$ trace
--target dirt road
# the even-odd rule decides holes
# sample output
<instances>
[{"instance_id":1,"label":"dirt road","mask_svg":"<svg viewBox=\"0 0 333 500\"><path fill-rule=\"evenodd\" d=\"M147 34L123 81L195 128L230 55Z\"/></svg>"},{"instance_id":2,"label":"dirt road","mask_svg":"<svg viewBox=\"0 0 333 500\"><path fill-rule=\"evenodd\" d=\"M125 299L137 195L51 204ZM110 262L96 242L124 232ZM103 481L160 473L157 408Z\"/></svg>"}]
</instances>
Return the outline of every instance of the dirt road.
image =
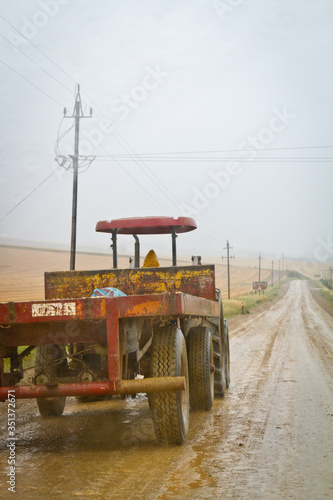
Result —
<instances>
[{"instance_id":1,"label":"dirt road","mask_svg":"<svg viewBox=\"0 0 333 500\"><path fill-rule=\"evenodd\" d=\"M242 322L234 320L231 330L231 386L224 400L216 400L211 413L191 412L191 429L186 442L182 447L161 448L156 445L147 400L143 395L134 400L114 400L85 404L69 398L64 416L57 419L41 420L34 401L20 401L17 408L16 491L18 498L45 499L89 498L94 499L208 499L212 498L269 499L333 499L333 318L314 301L306 281L293 281L284 297L266 311L249 315ZM5 485L8 451L3 439L1 446L2 473L0 494L2 498L12 498ZM1 405L1 434L7 436L6 419L7 403Z\"/></svg>"}]
</instances>

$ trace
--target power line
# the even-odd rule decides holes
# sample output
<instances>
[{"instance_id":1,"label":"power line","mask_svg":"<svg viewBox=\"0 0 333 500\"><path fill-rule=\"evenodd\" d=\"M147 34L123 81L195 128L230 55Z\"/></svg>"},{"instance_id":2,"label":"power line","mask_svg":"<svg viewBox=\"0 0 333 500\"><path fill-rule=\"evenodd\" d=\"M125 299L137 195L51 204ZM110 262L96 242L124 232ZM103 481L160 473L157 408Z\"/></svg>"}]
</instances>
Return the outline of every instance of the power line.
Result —
<instances>
[{"instance_id":1,"label":"power line","mask_svg":"<svg viewBox=\"0 0 333 500\"><path fill-rule=\"evenodd\" d=\"M15 73L23 79L29 83L36 89L45 95L54 102L62 107L64 106L58 101L52 97L47 93L41 89L28 79L13 68L3 61L1 59L0 62Z\"/></svg>"},{"instance_id":2,"label":"power line","mask_svg":"<svg viewBox=\"0 0 333 500\"><path fill-rule=\"evenodd\" d=\"M132 161L135 161L141 169L143 167L137 162L140 161L145 168L144 172L162 193L178 208L182 205L169 189L165 187L159 179L152 171L149 166L144 164L143 160L139 157L120 134L117 130L117 134L120 136L121 140L113 133L112 134L115 138L126 151L126 147L122 144L121 139L132 152L130 154ZM0 14L0 18L1 18L33 46L38 51L60 70L63 73L71 80L75 83L77 82L46 54L35 45ZM120 167L125 172L156 202L165 209L161 203L154 198L149 191L144 188L117 160L114 160ZM99 110L98 106L94 102L84 89L83 91L94 105L97 110ZM215 241L218 241L215 235L212 237L208 232L201 228L202 231L206 233L209 237ZM56 146L58 148L59 142L70 129L57 139ZM69 90L57 80L49 73L45 69L41 68L65 88ZM100 111L102 115L106 119L104 112ZM31 82L21 75L21 76L33 85ZM25 55L25 52L20 51ZM157 180L155 182L153 178ZM10 43L9 40L5 39Z\"/></svg>"},{"instance_id":3,"label":"power line","mask_svg":"<svg viewBox=\"0 0 333 500\"><path fill-rule=\"evenodd\" d=\"M31 58L24 53L24 52L19 49L18 50L41 69L54 79L67 90L70 92L64 85L51 75L48 71L43 68ZM55 63L43 52L25 37L23 37L27 40L40 52L46 57L62 71L72 80L74 81L74 80ZM1 18L14 29L18 32L18 30L2 16L0 15ZM161 187L157 185L157 184L152 177L150 177L152 181L160 190L162 188ZM0 34L6 41L12 45L14 45L7 38ZM65 134L60 138L58 137L56 145L57 148L58 146L59 142L63 136L67 134ZM91 98L89 98L88 94L85 92L88 97L95 106L98 110L98 108ZM119 139L113 134L116 139L121 144L123 148L124 147L121 143ZM169 196L169 199L172 203L172 200ZM125 169L122 166L123 170ZM150 170L148 166L147 168ZM67 133L70 129L66 132ZM124 138L123 141L125 142ZM128 143L127 146L129 147Z\"/></svg>"},{"instance_id":4,"label":"power line","mask_svg":"<svg viewBox=\"0 0 333 500\"><path fill-rule=\"evenodd\" d=\"M161 202L154 197L137 179L126 170L124 166L120 164L118 160L114 159L113 160L113 156L105 147L101 146L102 149L107 153L107 157L112 159L134 182L160 206L165 210L168 211L161 203ZM61 139L68 133L70 129L69 129L65 132L57 139L55 147L55 151L59 151L58 146ZM82 90L87 96L90 100L93 105L99 110L99 108L94 102L88 95L86 91ZM100 112L105 119L107 119L103 114L101 111ZM58 134L59 134L60 128L62 121L61 122L59 128Z\"/></svg>"},{"instance_id":5,"label":"power line","mask_svg":"<svg viewBox=\"0 0 333 500\"><path fill-rule=\"evenodd\" d=\"M143 170L150 179L158 188L173 204L178 209L183 205L173 194L173 193L164 186L158 178L151 170L147 165L145 165L140 156L135 153L135 152L127 142L121 135L118 131L116 131L120 138L120 139L116 136L114 132L111 132L113 136L121 146L126 152L126 145L129 150L134 153L128 153L132 159L139 167L142 171L142 166L137 162L139 161L143 164L162 186L164 190L157 184L147 172L148 171ZM154 198L149 191L146 190L115 158L116 155L111 155L114 161L121 167L123 171L133 179L144 191L148 193L150 197L165 209L161 203ZM203 223L200 228L211 240L218 244L222 244L222 238L220 242L218 237L213 233L210 233L210 230ZM96 114L102 119L108 120L104 114L97 105L91 98L86 91L84 91L88 98L92 103L98 112ZM102 149L107 152L103 146ZM172 197L175 201L170 198ZM201 235L200 237L204 239Z\"/></svg>"},{"instance_id":6,"label":"power line","mask_svg":"<svg viewBox=\"0 0 333 500\"><path fill-rule=\"evenodd\" d=\"M148 174L147 171L143 170L150 179L158 188L171 202L178 209L183 205L173 194L173 193L164 186L158 178L151 170L143 161L139 155L137 155L131 147L117 130L117 134L119 135L120 139L112 132L113 136L121 146L126 152L126 147L134 153L129 153L132 159L139 167L142 171L142 166L137 162L139 161L147 168L152 175ZM201 230L207 234L210 238L219 244L222 244L222 238L220 242L214 233L211 237L209 228L203 229L204 225L202 224ZM99 114L107 120L106 116L103 113L96 104L89 96L86 91L84 91L99 112L97 115ZM118 161L114 158L118 155L112 155L113 161L120 165ZM153 177L162 185L163 189L151 178ZM121 166L122 169L129 175L131 174ZM95 158L99 157L96 154ZM106 151L104 147L101 148ZM138 183L141 188L143 187ZM170 198L172 197L175 201Z\"/></svg>"},{"instance_id":7,"label":"power line","mask_svg":"<svg viewBox=\"0 0 333 500\"><path fill-rule=\"evenodd\" d=\"M174 196L172 192L165 187L158 178L144 162L141 158L141 156L136 153L118 131L116 131L120 138L120 140L113 131L111 132L113 136L121 146L126 151L130 150L129 155L132 161L134 161L139 167L148 177L155 185L178 210L181 204L178 199ZM88 94L84 91L95 107L106 121L107 119L104 114L95 103ZM113 161L115 161L115 156L117 155L112 155ZM127 175L129 173L126 171ZM154 177L156 180L155 182ZM97 158L97 156L94 157Z\"/></svg>"},{"instance_id":8,"label":"power line","mask_svg":"<svg viewBox=\"0 0 333 500\"><path fill-rule=\"evenodd\" d=\"M7 20L0 14L0 18L1 18L18 33L39 52L45 57L53 64L63 73L71 80L76 84L77 82L45 53L41 50L35 45L26 37L22 34ZM158 186L155 182L155 184L168 199L177 206L177 209L181 204L177 199L161 182L158 178L151 170L146 164L145 166L147 170L157 179L161 186ZM132 176L127 171L124 167L117 162L120 167L146 192L156 201L154 197ZM88 99L92 102L97 110L99 110L102 115L106 119L104 114L84 89L83 92L87 95ZM117 137L113 133L113 135L125 150L127 150ZM215 241L217 241L215 236L211 238L210 234L202 229L209 237ZM60 140L64 137L65 133L56 141L57 148ZM122 139L128 147L130 147L118 132L117 133ZM132 148L131 149L134 155L138 156ZM171 199L171 196L176 202L175 204ZM165 195L167 191L170 195ZM150 178L151 176L145 172ZM139 164L137 165L142 168ZM59 131L58 134L59 137Z\"/></svg>"},{"instance_id":9,"label":"power line","mask_svg":"<svg viewBox=\"0 0 333 500\"><path fill-rule=\"evenodd\" d=\"M73 162L63 155L60 154L59 145L60 141L72 130L75 125L75 121L73 121L72 125L65 131L60 135L60 130L65 117L63 116L58 128L58 130L57 139L54 147L55 157L56 155L56 160L59 166L60 166L66 170L65 165L67 163L71 163ZM59 161L60 157L63 160Z\"/></svg>"},{"instance_id":10,"label":"power line","mask_svg":"<svg viewBox=\"0 0 333 500\"><path fill-rule=\"evenodd\" d=\"M151 192L146 189L135 177L130 174L118 160L114 159L113 161L137 184L138 184L141 189L142 189L162 208L168 212L168 209L159 201L151 194ZM205 225L202 224L199 229L207 235L210 239L216 243L220 244L221 243L218 239L213 233L211 235L209 230L204 229ZM105 147L101 146L103 150L107 152L107 151ZM204 239L204 237L200 235L198 236ZM179 202L180 207L183 204Z\"/></svg>"},{"instance_id":11,"label":"power line","mask_svg":"<svg viewBox=\"0 0 333 500\"><path fill-rule=\"evenodd\" d=\"M13 44L13 43L0 33L0 37L1 37L14 47L28 59L45 73L49 76L54 80L66 90L72 94L72 91L70 90L64 85L56 78L33 59L25 53L20 49Z\"/></svg>"},{"instance_id":12,"label":"power line","mask_svg":"<svg viewBox=\"0 0 333 500\"><path fill-rule=\"evenodd\" d=\"M56 170L55 170L49 175L39 184L31 191L30 191L28 195L27 195L18 203L6 214L0 219L0 223L1 222L8 216L20 205L34 192L47 181L50 177L54 175L60 167L57 167Z\"/></svg>"},{"instance_id":13,"label":"power line","mask_svg":"<svg viewBox=\"0 0 333 500\"><path fill-rule=\"evenodd\" d=\"M140 160L157 162L172 163L186 163L190 162L194 163L205 162L210 162L233 161L250 163L263 162L277 162L275 163L284 162L322 162L324 163L333 161L333 157L326 157L322 158L318 157L309 158L303 157L294 158L290 157L286 158L261 158L248 158L226 157L217 157L213 158L209 157L193 157L183 158L185 157L161 158L156 157L154 158L148 157L143 159L140 155ZM123 157L119 155L114 155L113 158L117 158L119 160L128 162L133 161L137 162L137 160L129 157ZM96 161L109 161L109 157L101 155L96 155Z\"/></svg>"},{"instance_id":14,"label":"power line","mask_svg":"<svg viewBox=\"0 0 333 500\"><path fill-rule=\"evenodd\" d=\"M63 73L71 80L76 84L78 83L65 71L56 63L44 52L26 37L14 26L6 19L0 14L0 18L1 18L10 26L17 32L38 51L52 63Z\"/></svg>"},{"instance_id":15,"label":"power line","mask_svg":"<svg viewBox=\"0 0 333 500\"><path fill-rule=\"evenodd\" d=\"M124 166L119 163L118 160L114 160L115 162L128 176L149 196L162 208L168 212L168 209L164 207L164 205L152 195L150 191L149 191L132 175L126 170ZM101 145L102 149L107 150L102 146Z\"/></svg>"},{"instance_id":16,"label":"power line","mask_svg":"<svg viewBox=\"0 0 333 500\"><path fill-rule=\"evenodd\" d=\"M158 178L151 170L141 159L135 152L127 142L120 134L117 130L117 132L120 138L113 132L112 133L113 136L121 146L126 151L130 150L132 152L128 153L132 161L134 161L160 191L168 198L170 202L178 208L180 204L176 197L164 186ZM105 119L107 118L101 112ZM118 155L112 155L113 158Z\"/></svg>"},{"instance_id":17,"label":"power line","mask_svg":"<svg viewBox=\"0 0 333 500\"><path fill-rule=\"evenodd\" d=\"M180 154L206 154L210 153L231 152L243 152L252 151L255 149L245 149L241 150L237 149L221 149L219 150L211 150L189 151L165 152L157 152L151 153L153 152L140 153L140 156L153 155L159 155ZM263 148L262 151L288 150L309 149L314 149L333 148L333 146L326 145L324 146L313 146L285 147L267 148Z\"/></svg>"},{"instance_id":18,"label":"power line","mask_svg":"<svg viewBox=\"0 0 333 500\"><path fill-rule=\"evenodd\" d=\"M77 85L77 81L62 68L43 51L22 33L2 15L0 13L0 18L2 19L23 38L60 70L61 72ZM160 154L158 155L166 154L164 155L173 154L197 154L208 153L231 152L239 152L239 149L223 149L221 150L187 151L170 152L158 153L144 153L143 155L153 155ZM311 149L315 149L332 148L333 146L323 145L325 146L306 146L290 147L268 148L264 148L265 151L284 150ZM106 118L103 113L92 99L87 93L84 89L82 89L97 110ZM242 151L254 151L249 149L245 149ZM20 50L19 48L14 45L16 49ZM10 43L10 40L5 39ZM137 154L141 156L143 154ZM59 81L59 83L63 86Z\"/></svg>"}]
</instances>

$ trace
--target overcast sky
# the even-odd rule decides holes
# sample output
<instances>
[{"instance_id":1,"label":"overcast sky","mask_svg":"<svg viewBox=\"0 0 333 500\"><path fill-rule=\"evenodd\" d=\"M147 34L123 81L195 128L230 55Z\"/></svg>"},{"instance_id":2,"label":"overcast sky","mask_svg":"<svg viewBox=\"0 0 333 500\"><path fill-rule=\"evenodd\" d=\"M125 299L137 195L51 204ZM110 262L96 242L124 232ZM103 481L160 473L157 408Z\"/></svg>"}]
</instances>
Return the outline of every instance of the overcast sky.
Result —
<instances>
[{"instance_id":1,"label":"overcast sky","mask_svg":"<svg viewBox=\"0 0 333 500\"><path fill-rule=\"evenodd\" d=\"M1 62L1 186L0 219L0 242L4 244L17 239L39 244L70 246L72 189L72 174L69 161L61 168L56 162L54 148L57 139L73 125L72 118L62 119L64 106L72 115L76 83L80 84L84 113L89 116L89 108L93 107L93 118L80 120L80 155L97 156L91 164L83 163L79 179L77 249L109 250L109 236L95 233L96 221L123 217L156 215L191 216L197 221L198 230L178 238L179 254L186 255L220 256L228 238L236 255L248 252L277 256L314 258L319 244L326 259L333 258L333 164L324 160L333 156L332 87L333 3L328 0L219 0L116 1L112 0L2 0L0 4ZM143 252L153 246L161 255L168 255L171 244L168 236L161 236L153 242L151 237L142 238ZM58 144L59 163L73 153L74 133L73 128ZM132 252L132 237L119 237L120 252ZM140 160L133 161L133 152L142 155L157 153Z\"/></svg>"}]
</instances>

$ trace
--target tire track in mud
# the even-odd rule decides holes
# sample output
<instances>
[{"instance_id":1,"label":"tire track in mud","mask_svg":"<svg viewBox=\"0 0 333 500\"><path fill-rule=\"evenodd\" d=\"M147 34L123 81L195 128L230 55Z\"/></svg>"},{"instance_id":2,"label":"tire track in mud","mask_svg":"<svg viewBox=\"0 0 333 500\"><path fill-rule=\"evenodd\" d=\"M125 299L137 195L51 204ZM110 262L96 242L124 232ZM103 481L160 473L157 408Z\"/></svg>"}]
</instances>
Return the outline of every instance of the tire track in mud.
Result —
<instances>
[{"instance_id":1,"label":"tire track in mud","mask_svg":"<svg viewBox=\"0 0 333 500\"><path fill-rule=\"evenodd\" d=\"M175 469L169 480L168 488L156 498L162 500L173 498L202 498L202 487L207 486L213 496L226 497L226 490L225 485L230 482L230 473L234 478L236 465L244 453L244 448L249 452L259 446L264 434L270 412L261 410L258 417L259 400L264 386L269 383L269 371L277 365L278 357L272 361L271 357L275 344L279 343L280 325L283 320L278 304L285 302L283 297L280 302L274 305L268 312L260 313L259 319L252 319L244 326L238 328L235 334L231 331L231 358L238 361L232 361L231 370L232 384L224 399L215 405L212 415L208 416L204 426L200 429L201 437L192 446L192 457L188 456L187 463ZM269 313L274 323L274 330L264 337L253 327L254 331L249 327L249 323L257 325L258 321ZM184 477L184 470L191 470L191 477ZM243 339L247 337L247 350L244 350ZM210 463L212 455L219 455L213 461L213 467ZM206 490L203 498L210 498ZM193 472L196 477L193 481Z\"/></svg>"},{"instance_id":2,"label":"tire track in mud","mask_svg":"<svg viewBox=\"0 0 333 500\"><path fill-rule=\"evenodd\" d=\"M279 338L281 344L276 343L276 347L280 347L280 353L275 351L272 358L281 359L276 366L272 365L271 381L266 384L260 400L260 405L266 405L269 410L266 421L266 431L260 446L250 457L246 452L236 467L242 472L231 488L230 498L272 498L299 498L320 499L332 495L333 486L331 473L333 462L332 437L333 433L332 421L329 417L330 407L326 402L332 402L332 392L325 383L328 377L332 380L332 365L327 365L320 354L309 348L309 330L307 326L308 308L302 307L306 302L307 292L306 283L300 282L291 284L291 292L297 296L291 295L289 307L285 311L285 317L280 327L281 334ZM315 317L322 315L320 310L314 310ZM328 332L327 323L322 324Z\"/></svg>"},{"instance_id":3,"label":"tire track in mud","mask_svg":"<svg viewBox=\"0 0 333 500\"><path fill-rule=\"evenodd\" d=\"M302 308L302 316L307 329L310 342L316 352L316 356L323 360L327 365L332 366L333 362L333 317L327 312L321 308L319 303L314 298L309 288L308 288Z\"/></svg>"}]
</instances>

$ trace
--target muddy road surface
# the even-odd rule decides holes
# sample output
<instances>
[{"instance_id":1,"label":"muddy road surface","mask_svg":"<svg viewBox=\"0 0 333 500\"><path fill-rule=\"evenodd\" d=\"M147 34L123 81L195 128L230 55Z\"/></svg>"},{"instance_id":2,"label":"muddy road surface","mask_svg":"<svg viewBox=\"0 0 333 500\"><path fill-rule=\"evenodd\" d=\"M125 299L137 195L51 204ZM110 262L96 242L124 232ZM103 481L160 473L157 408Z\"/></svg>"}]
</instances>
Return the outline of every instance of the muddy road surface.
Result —
<instances>
[{"instance_id":1,"label":"muddy road surface","mask_svg":"<svg viewBox=\"0 0 333 500\"><path fill-rule=\"evenodd\" d=\"M192 411L190 430L186 443L178 447L160 447L156 445L147 399L143 394L133 399L81 403L69 397L63 417L45 420L39 417L35 401L18 401L16 412L17 423L16 460L16 498L39 499L78 498L105 499L208 499L212 498L269 499L333 499L333 318L313 300L307 281L293 281L286 293L265 311L231 321L231 387L223 400L216 400L210 413ZM7 402L0 405L2 439L0 498L14 498L7 488L8 459L6 418Z\"/></svg>"}]
</instances>

